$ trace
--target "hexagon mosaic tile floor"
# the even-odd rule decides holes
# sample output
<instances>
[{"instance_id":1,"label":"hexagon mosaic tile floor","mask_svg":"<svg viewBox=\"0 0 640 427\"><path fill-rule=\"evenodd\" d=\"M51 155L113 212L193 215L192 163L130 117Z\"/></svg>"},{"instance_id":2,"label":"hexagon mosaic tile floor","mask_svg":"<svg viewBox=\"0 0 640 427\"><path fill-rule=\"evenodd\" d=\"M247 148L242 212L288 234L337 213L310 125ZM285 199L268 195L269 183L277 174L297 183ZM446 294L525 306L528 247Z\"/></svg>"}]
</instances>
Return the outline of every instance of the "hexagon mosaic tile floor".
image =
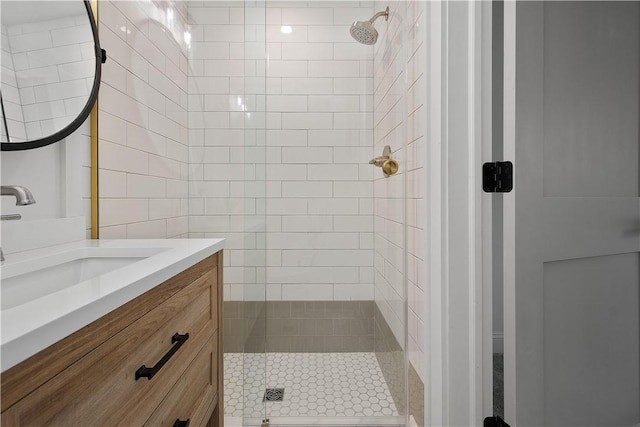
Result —
<instances>
[{"instance_id":1,"label":"hexagon mosaic tile floor","mask_svg":"<svg viewBox=\"0 0 640 427\"><path fill-rule=\"evenodd\" d=\"M263 400L265 388L285 388L283 402L267 402L266 413L273 417L300 417L315 416L338 417L358 417L397 416L398 413L374 353L269 353L265 354L253 353L224 353L225 416L243 417L243 382L245 386L246 403L244 417L261 417L265 412Z\"/></svg>"}]
</instances>

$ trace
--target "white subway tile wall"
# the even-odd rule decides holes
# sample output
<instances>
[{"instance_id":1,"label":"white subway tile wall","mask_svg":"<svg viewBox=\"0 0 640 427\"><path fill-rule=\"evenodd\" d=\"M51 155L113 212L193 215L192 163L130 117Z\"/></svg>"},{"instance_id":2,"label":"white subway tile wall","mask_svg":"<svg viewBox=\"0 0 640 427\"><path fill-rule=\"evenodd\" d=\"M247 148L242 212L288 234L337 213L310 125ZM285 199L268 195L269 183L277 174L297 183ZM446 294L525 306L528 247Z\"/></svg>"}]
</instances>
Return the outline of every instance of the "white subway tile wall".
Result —
<instances>
[{"instance_id":1,"label":"white subway tile wall","mask_svg":"<svg viewBox=\"0 0 640 427\"><path fill-rule=\"evenodd\" d=\"M388 5L390 9L389 22L377 27L380 33L379 40L375 46L374 77L374 143L376 153L381 153L384 145L390 145L394 155L400 162L400 173L386 180L377 174L374 183L375 217L375 298L377 304L400 344L404 345L405 327L409 336L408 347L409 359L423 381L425 380L426 364L424 335L426 307L424 290L426 269L425 260L424 219L426 215L425 160L426 139L424 126L426 93L425 72L425 3L420 1L397 1L389 3L376 1L376 10L383 10ZM408 325L404 324L404 299L408 300ZM405 278L404 252L406 248L407 253ZM406 278L407 288L402 284Z\"/></svg>"},{"instance_id":2,"label":"white subway tile wall","mask_svg":"<svg viewBox=\"0 0 640 427\"><path fill-rule=\"evenodd\" d=\"M268 299L297 300L373 300L373 174L368 162L373 156L373 48L355 43L349 36L349 24L357 19L368 19L373 13L372 2L345 1L337 2L269 2L244 3L240 2L205 2L189 7L188 17L193 38L189 56L188 90L190 139L190 237L223 236L228 238L225 276L225 296L230 299L248 298L241 288L266 279Z\"/></svg>"},{"instance_id":3,"label":"white subway tile wall","mask_svg":"<svg viewBox=\"0 0 640 427\"><path fill-rule=\"evenodd\" d=\"M407 268L408 290L408 312L409 358L422 381L426 384L426 359L425 324L427 311L425 294L426 266L426 233L425 229L426 207L426 185L427 181L426 156L426 102L427 98L426 69L426 15L424 2L414 1L407 4L408 39L407 78L408 84L407 101L407 168L408 172L407 185L407 241L408 257Z\"/></svg>"},{"instance_id":4,"label":"white subway tile wall","mask_svg":"<svg viewBox=\"0 0 640 427\"><path fill-rule=\"evenodd\" d=\"M187 85L187 8L185 2L166 2L161 5L144 1L100 1L99 8L101 46L107 50L109 59L104 65L99 100L99 146L100 238L176 238L188 236L189 222L189 131Z\"/></svg>"}]
</instances>

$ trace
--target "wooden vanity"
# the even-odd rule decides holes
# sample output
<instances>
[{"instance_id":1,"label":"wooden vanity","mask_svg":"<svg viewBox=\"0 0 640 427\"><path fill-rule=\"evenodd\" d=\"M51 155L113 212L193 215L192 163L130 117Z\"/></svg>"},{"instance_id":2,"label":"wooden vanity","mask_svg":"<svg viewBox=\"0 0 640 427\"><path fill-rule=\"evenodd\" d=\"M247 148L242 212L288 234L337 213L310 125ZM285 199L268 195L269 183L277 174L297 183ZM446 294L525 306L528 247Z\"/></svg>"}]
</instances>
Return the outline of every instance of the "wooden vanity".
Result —
<instances>
[{"instance_id":1,"label":"wooden vanity","mask_svg":"<svg viewBox=\"0 0 640 427\"><path fill-rule=\"evenodd\" d=\"M223 426L222 323L222 250L189 268L4 372L1 377L1 425L6 426L160 426L189 427L200 426Z\"/></svg>"}]
</instances>

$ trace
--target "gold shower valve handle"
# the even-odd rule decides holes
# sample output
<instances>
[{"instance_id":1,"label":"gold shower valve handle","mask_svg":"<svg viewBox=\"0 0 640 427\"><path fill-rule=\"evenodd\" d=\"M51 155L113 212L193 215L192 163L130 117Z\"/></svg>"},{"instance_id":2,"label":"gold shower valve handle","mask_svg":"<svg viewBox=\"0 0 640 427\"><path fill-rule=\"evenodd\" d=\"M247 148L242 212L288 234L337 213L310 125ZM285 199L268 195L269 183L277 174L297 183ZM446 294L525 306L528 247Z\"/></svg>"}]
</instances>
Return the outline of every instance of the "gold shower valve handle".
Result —
<instances>
[{"instance_id":1,"label":"gold shower valve handle","mask_svg":"<svg viewBox=\"0 0 640 427\"><path fill-rule=\"evenodd\" d=\"M384 175L388 177L397 173L399 169L399 165L397 161L391 158L391 149L388 145L384 147L382 156L375 157L375 158L369 161L369 163L382 168Z\"/></svg>"},{"instance_id":2,"label":"gold shower valve handle","mask_svg":"<svg viewBox=\"0 0 640 427\"><path fill-rule=\"evenodd\" d=\"M389 159L384 162L382 166L383 172L385 176L390 176L395 174L398 172L399 166L397 161L393 159Z\"/></svg>"}]
</instances>

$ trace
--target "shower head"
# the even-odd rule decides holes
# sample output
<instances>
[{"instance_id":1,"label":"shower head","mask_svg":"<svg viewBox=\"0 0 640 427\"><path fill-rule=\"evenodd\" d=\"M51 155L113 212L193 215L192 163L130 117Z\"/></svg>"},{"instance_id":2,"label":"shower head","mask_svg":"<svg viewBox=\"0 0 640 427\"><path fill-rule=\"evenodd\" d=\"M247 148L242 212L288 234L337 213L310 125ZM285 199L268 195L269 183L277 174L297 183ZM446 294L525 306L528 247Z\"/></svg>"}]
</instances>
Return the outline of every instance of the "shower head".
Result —
<instances>
[{"instance_id":1,"label":"shower head","mask_svg":"<svg viewBox=\"0 0 640 427\"><path fill-rule=\"evenodd\" d=\"M378 36L378 32L369 21L355 21L351 26L350 31L351 35L354 39L360 43L367 45L372 45L376 43Z\"/></svg>"},{"instance_id":2,"label":"shower head","mask_svg":"<svg viewBox=\"0 0 640 427\"><path fill-rule=\"evenodd\" d=\"M378 37L378 33L373 24L378 17L384 16L386 21L388 20L389 12L388 6L384 11L376 13L369 21L355 21L350 28L350 33L353 38L360 43L367 45L372 45L376 43Z\"/></svg>"}]
</instances>

